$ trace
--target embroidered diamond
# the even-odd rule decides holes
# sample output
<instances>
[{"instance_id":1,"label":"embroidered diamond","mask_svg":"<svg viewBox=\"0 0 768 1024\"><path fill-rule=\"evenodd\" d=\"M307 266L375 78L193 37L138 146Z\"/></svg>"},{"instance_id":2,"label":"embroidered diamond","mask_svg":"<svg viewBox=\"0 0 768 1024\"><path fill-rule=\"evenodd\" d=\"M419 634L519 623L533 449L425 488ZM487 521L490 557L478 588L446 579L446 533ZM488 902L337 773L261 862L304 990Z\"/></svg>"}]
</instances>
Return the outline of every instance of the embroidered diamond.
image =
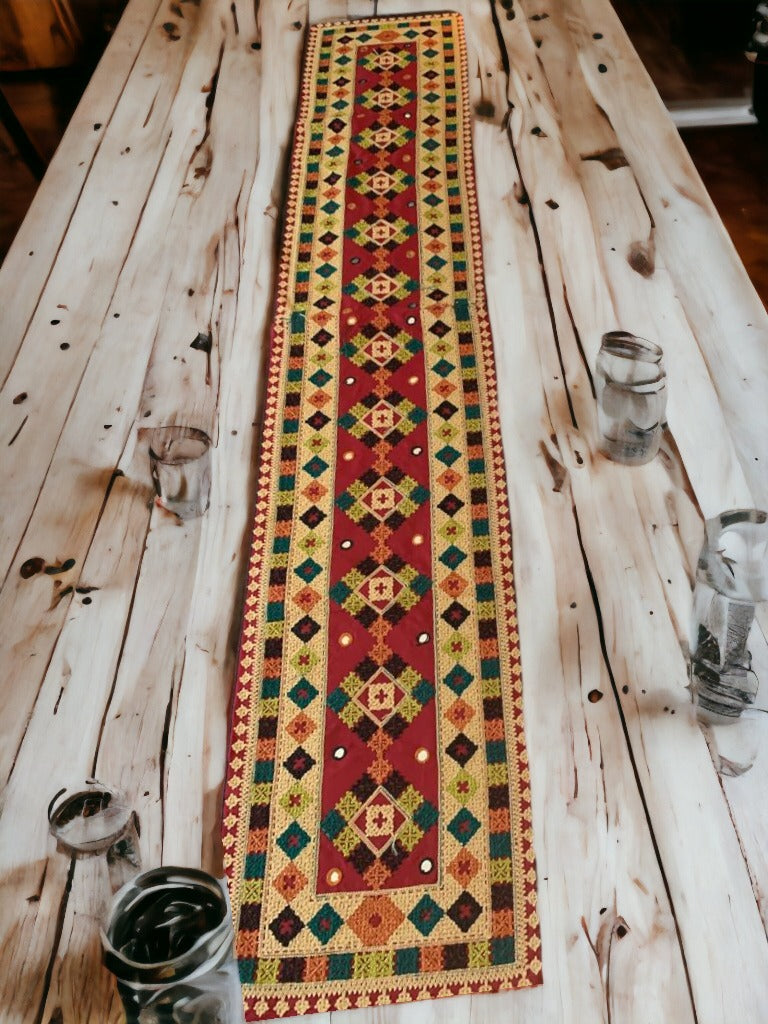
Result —
<instances>
[{"instance_id":1,"label":"embroidered diamond","mask_svg":"<svg viewBox=\"0 0 768 1024\"><path fill-rule=\"evenodd\" d=\"M355 438L372 447L380 440L386 439L393 446L413 431L426 417L426 412L394 390L383 397L378 397L374 394L368 396L339 418L339 425L350 432Z\"/></svg>"},{"instance_id":2,"label":"embroidered diamond","mask_svg":"<svg viewBox=\"0 0 768 1024\"><path fill-rule=\"evenodd\" d=\"M395 712L406 696L406 692L390 674L384 668L380 668L358 693L356 697L357 702L362 706L366 714L380 725L384 724Z\"/></svg>"},{"instance_id":3,"label":"embroidered diamond","mask_svg":"<svg viewBox=\"0 0 768 1024\"><path fill-rule=\"evenodd\" d=\"M418 288L418 283L407 274L390 267L387 272L378 271L373 268L358 276L344 286L343 292L370 307L380 303L391 305L406 297Z\"/></svg>"},{"instance_id":4,"label":"embroidered diamond","mask_svg":"<svg viewBox=\"0 0 768 1024\"><path fill-rule=\"evenodd\" d=\"M357 936L365 947L384 946L405 918L402 912L388 895L367 896L347 921L348 925Z\"/></svg>"},{"instance_id":5,"label":"embroidered diamond","mask_svg":"<svg viewBox=\"0 0 768 1024\"><path fill-rule=\"evenodd\" d=\"M465 891L461 894L447 911L447 915L463 932L467 932L472 926L480 915L481 911L481 907L471 894Z\"/></svg>"},{"instance_id":6,"label":"embroidered diamond","mask_svg":"<svg viewBox=\"0 0 768 1024\"><path fill-rule=\"evenodd\" d=\"M447 870L458 883L464 888L466 888L479 871L481 866L479 861L472 853L465 849L461 849L447 866Z\"/></svg>"},{"instance_id":7,"label":"embroidered diamond","mask_svg":"<svg viewBox=\"0 0 768 1024\"><path fill-rule=\"evenodd\" d=\"M343 919L329 903L325 903L307 923L307 926L316 938L324 945L334 936L343 923Z\"/></svg>"},{"instance_id":8,"label":"embroidered diamond","mask_svg":"<svg viewBox=\"0 0 768 1024\"><path fill-rule=\"evenodd\" d=\"M408 819L407 815L401 810L385 789L380 786L358 812L349 820L349 825L377 856L391 844Z\"/></svg>"},{"instance_id":9,"label":"embroidered diamond","mask_svg":"<svg viewBox=\"0 0 768 1024\"><path fill-rule=\"evenodd\" d=\"M444 911L440 907L427 893L418 902L408 915L409 919L422 935L426 936L430 934L444 915Z\"/></svg>"},{"instance_id":10,"label":"embroidered diamond","mask_svg":"<svg viewBox=\"0 0 768 1024\"><path fill-rule=\"evenodd\" d=\"M301 779L316 763L315 759L299 745L284 762L284 766L295 779Z\"/></svg>"},{"instance_id":11,"label":"embroidered diamond","mask_svg":"<svg viewBox=\"0 0 768 1024\"><path fill-rule=\"evenodd\" d=\"M350 339L342 345L342 354L367 372L373 373L379 368L385 368L392 372L410 360L415 353L421 351L422 343L394 325L390 324L383 330L368 328Z\"/></svg>"},{"instance_id":12,"label":"embroidered diamond","mask_svg":"<svg viewBox=\"0 0 768 1024\"><path fill-rule=\"evenodd\" d=\"M380 479L361 497L360 501L378 520L383 521L393 512L404 499L403 493L396 487L384 479Z\"/></svg>"},{"instance_id":13,"label":"embroidered diamond","mask_svg":"<svg viewBox=\"0 0 768 1024\"><path fill-rule=\"evenodd\" d=\"M306 887L307 879L303 872L294 863L289 863L281 870L275 878L273 883L275 888L283 897L289 903Z\"/></svg>"},{"instance_id":14,"label":"embroidered diamond","mask_svg":"<svg viewBox=\"0 0 768 1024\"><path fill-rule=\"evenodd\" d=\"M480 823L466 808L462 808L454 817L447 827L448 831L453 835L455 839L463 845L467 844L475 834L480 827Z\"/></svg>"},{"instance_id":15,"label":"embroidered diamond","mask_svg":"<svg viewBox=\"0 0 768 1024\"><path fill-rule=\"evenodd\" d=\"M276 939L286 948L300 932L304 926L302 921L291 907L285 907L277 917L270 923L269 927Z\"/></svg>"},{"instance_id":16,"label":"embroidered diamond","mask_svg":"<svg viewBox=\"0 0 768 1024\"><path fill-rule=\"evenodd\" d=\"M403 584L390 572L382 566L380 566L372 573L356 588L356 592L375 610L381 614L387 610L394 602L403 589Z\"/></svg>"},{"instance_id":17,"label":"embroidered diamond","mask_svg":"<svg viewBox=\"0 0 768 1024\"><path fill-rule=\"evenodd\" d=\"M294 820L277 839L277 844L286 855L293 860L299 855L310 841L309 836Z\"/></svg>"}]
</instances>

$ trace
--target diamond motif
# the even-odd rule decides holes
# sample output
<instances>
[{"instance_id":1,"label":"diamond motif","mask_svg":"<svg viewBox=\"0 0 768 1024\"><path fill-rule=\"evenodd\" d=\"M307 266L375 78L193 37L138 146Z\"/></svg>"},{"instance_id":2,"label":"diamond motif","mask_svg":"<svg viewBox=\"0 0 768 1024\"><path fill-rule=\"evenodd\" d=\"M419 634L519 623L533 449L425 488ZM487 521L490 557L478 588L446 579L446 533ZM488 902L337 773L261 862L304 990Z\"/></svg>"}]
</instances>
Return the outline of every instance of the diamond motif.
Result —
<instances>
[{"instance_id":1,"label":"diamond motif","mask_svg":"<svg viewBox=\"0 0 768 1024\"><path fill-rule=\"evenodd\" d=\"M456 629L460 628L471 612L457 601L453 601L443 612L441 616L447 624Z\"/></svg>"},{"instance_id":2,"label":"diamond motif","mask_svg":"<svg viewBox=\"0 0 768 1024\"><path fill-rule=\"evenodd\" d=\"M281 807L294 819L298 819L312 802L310 795L303 787L298 784L293 784L285 793L281 798L279 802Z\"/></svg>"},{"instance_id":3,"label":"diamond motif","mask_svg":"<svg viewBox=\"0 0 768 1024\"><path fill-rule=\"evenodd\" d=\"M356 277L343 287L343 292L365 305L370 307L380 302L390 306L405 298L418 288L418 283L407 274L390 267L386 272L372 268Z\"/></svg>"},{"instance_id":4,"label":"diamond motif","mask_svg":"<svg viewBox=\"0 0 768 1024\"><path fill-rule=\"evenodd\" d=\"M348 489L337 498L337 504L351 520L370 533L380 523L384 523L391 529L396 529L429 498L429 492L414 480L393 467L386 475L380 477L373 473L353 482Z\"/></svg>"},{"instance_id":5,"label":"diamond motif","mask_svg":"<svg viewBox=\"0 0 768 1024\"><path fill-rule=\"evenodd\" d=\"M446 788L460 804L466 805L471 799L478 787L477 780L470 774L464 770L462 770L454 776Z\"/></svg>"},{"instance_id":6,"label":"diamond motif","mask_svg":"<svg viewBox=\"0 0 768 1024\"><path fill-rule=\"evenodd\" d=\"M391 200L415 182L413 178L400 169L391 165L386 168L367 173L349 179L349 185L364 196L384 197Z\"/></svg>"},{"instance_id":7,"label":"diamond motif","mask_svg":"<svg viewBox=\"0 0 768 1024\"><path fill-rule=\"evenodd\" d=\"M415 226L406 222L403 218L390 215L386 218L373 215L359 221L347 230L346 234L369 252L374 252L379 249L384 248L391 251L416 232Z\"/></svg>"},{"instance_id":8,"label":"diamond motif","mask_svg":"<svg viewBox=\"0 0 768 1024\"><path fill-rule=\"evenodd\" d=\"M406 105L415 98L415 93L403 87L395 89L386 86L382 88L368 90L361 95L357 101L366 108L374 111L378 111L402 107Z\"/></svg>"},{"instance_id":9,"label":"diamond motif","mask_svg":"<svg viewBox=\"0 0 768 1024\"><path fill-rule=\"evenodd\" d=\"M325 903L307 923L307 926L316 938L324 945L334 936L343 923L343 919L329 903Z\"/></svg>"},{"instance_id":10,"label":"diamond motif","mask_svg":"<svg viewBox=\"0 0 768 1024\"><path fill-rule=\"evenodd\" d=\"M299 745L284 762L284 766L291 775L296 779L300 779L317 763L312 756Z\"/></svg>"},{"instance_id":11,"label":"diamond motif","mask_svg":"<svg viewBox=\"0 0 768 1024\"><path fill-rule=\"evenodd\" d=\"M425 411L397 392L391 391L385 397L368 396L339 418L339 425L359 440L372 447L380 440L385 440L393 446L409 435L426 417Z\"/></svg>"},{"instance_id":12,"label":"diamond motif","mask_svg":"<svg viewBox=\"0 0 768 1024\"><path fill-rule=\"evenodd\" d=\"M382 478L364 493L360 501L379 521L384 521L404 500L404 495L400 490Z\"/></svg>"},{"instance_id":13,"label":"diamond motif","mask_svg":"<svg viewBox=\"0 0 768 1024\"><path fill-rule=\"evenodd\" d=\"M449 672L444 679L445 684L459 696L470 684L474 677L462 665L455 665Z\"/></svg>"},{"instance_id":14,"label":"diamond motif","mask_svg":"<svg viewBox=\"0 0 768 1024\"><path fill-rule=\"evenodd\" d=\"M426 936L430 934L444 915L444 911L440 907L428 894L425 893L408 915L409 919L422 935Z\"/></svg>"},{"instance_id":15,"label":"diamond motif","mask_svg":"<svg viewBox=\"0 0 768 1024\"><path fill-rule=\"evenodd\" d=\"M431 581L405 562L397 555L392 554L382 566L370 557L351 570L329 590L331 598L357 619L367 630L382 615L392 626L400 621L408 610L414 607L431 587Z\"/></svg>"},{"instance_id":16,"label":"diamond motif","mask_svg":"<svg viewBox=\"0 0 768 1024\"><path fill-rule=\"evenodd\" d=\"M350 819L349 824L359 836L378 857L391 843L407 820L407 816L383 788L379 787L354 817Z\"/></svg>"},{"instance_id":17,"label":"diamond motif","mask_svg":"<svg viewBox=\"0 0 768 1024\"><path fill-rule=\"evenodd\" d=\"M286 855L293 860L299 855L310 841L309 836L294 820L277 839L277 844Z\"/></svg>"},{"instance_id":18,"label":"diamond motif","mask_svg":"<svg viewBox=\"0 0 768 1024\"><path fill-rule=\"evenodd\" d=\"M480 915L481 911L481 907L471 894L465 891L461 894L447 911L448 916L465 933L470 929Z\"/></svg>"},{"instance_id":19,"label":"diamond motif","mask_svg":"<svg viewBox=\"0 0 768 1024\"><path fill-rule=\"evenodd\" d=\"M446 752L460 765L464 767L474 755L477 750L477 745L463 733L459 733L446 748Z\"/></svg>"},{"instance_id":20,"label":"diamond motif","mask_svg":"<svg viewBox=\"0 0 768 1024\"><path fill-rule=\"evenodd\" d=\"M312 639L321 628L319 624L308 615L306 615L292 626L292 632L301 640L305 643Z\"/></svg>"},{"instance_id":21,"label":"diamond motif","mask_svg":"<svg viewBox=\"0 0 768 1024\"><path fill-rule=\"evenodd\" d=\"M466 808L462 808L454 817L447 827L448 831L453 835L455 839L463 845L467 844L475 834L480 827L480 823Z\"/></svg>"},{"instance_id":22,"label":"diamond motif","mask_svg":"<svg viewBox=\"0 0 768 1024\"><path fill-rule=\"evenodd\" d=\"M284 908L278 916L270 923L269 927L276 939L285 947L289 945L303 929L304 925L302 921L290 906Z\"/></svg>"},{"instance_id":23,"label":"diamond motif","mask_svg":"<svg viewBox=\"0 0 768 1024\"><path fill-rule=\"evenodd\" d=\"M381 565L357 587L356 592L375 610L381 614L387 610L394 602L403 588L403 584L390 572Z\"/></svg>"},{"instance_id":24,"label":"diamond motif","mask_svg":"<svg viewBox=\"0 0 768 1024\"><path fill-rule=\"evenodd\" d=\"M414 354L420 351L422 347L421 343L391 323L383 330L368 329L356 335L342 345L342 353L358 366L370 373L374 373L378 368L384 368L392 372L410 360Z\"/></svg>"},{"instance_id":25,"label":"diamond motif","mask_svg":"<svg viewBox=\"0 0 768 1024\"><path fill-rule=\"evenodd\" d=\"M447 870L458 883L465 889L477 874L480 868L480 862L472 853L465 849L461 849L447 866Z\"/></svg>"},{"instance_id":26,"label":"diamond motif","mask_svg":"<svg viewBox=\"0 0 768 1024\"><path fill-rule=\"evenodd\" d=\"M471 721L475 714L474 708L461 698L457 698L445 711L445 717L458 729L462 729Z\"/></svg>"},{"instance_id":27,"label":"diamond motif","mask_svg":"<svg viewBox=\"0 0 768 1024\"><path fill-rule=\"evenodd\" d=\"M317 726L313 719L303 712L301 712L290 721L286 727L286 731L295 741L299 743L303 742L316 730Z\"/></svg>"},{"instance_id":28,"label":"diamond motif","mask_svg":"<svg viewBox=\"0 0 768 1024\"><path fill-rule=\"evenodd\" d=\"M300 679L292 689L288 693L288 695L294 703L302 709L307 707L318 694L318 690L306 679Z\"/></svg>"},{"instance_id":29,"label":"diamond motif","mask_svg":"<svg viewBox=\"0 0 768 1024\"><path fill-rule=\"evenodd\" d=\"M362 706L368 716L376 721L379 725L383 725L396 711L403 700L407 696L406 692L384 668L380 667L374 675L359 692L356 697L357 702Z\"/></svg>"},{"instance_id":30,"label":"diamond motif","mask_svg":"<svg viewBox=\"0 0 768 1024\"><path fill-rule=\"evenodd\" d=\"M357 909L350 917L347 923L365 947L384 946L405 918L403 913L389 897L384 895L367 896Z\"/></svg>"},{"instance_id":31,"label":"diamond motif","mask_svg":"<svg viewBox=\"0 0 768 1024\"><path fill-rule=\"evenodd\" d=\"M307 879L303 872L294 863L289 863L281 870L275 878L273 883L275 888L284 898L289 903L306 887Z\"/></svg>"}]
</instances>

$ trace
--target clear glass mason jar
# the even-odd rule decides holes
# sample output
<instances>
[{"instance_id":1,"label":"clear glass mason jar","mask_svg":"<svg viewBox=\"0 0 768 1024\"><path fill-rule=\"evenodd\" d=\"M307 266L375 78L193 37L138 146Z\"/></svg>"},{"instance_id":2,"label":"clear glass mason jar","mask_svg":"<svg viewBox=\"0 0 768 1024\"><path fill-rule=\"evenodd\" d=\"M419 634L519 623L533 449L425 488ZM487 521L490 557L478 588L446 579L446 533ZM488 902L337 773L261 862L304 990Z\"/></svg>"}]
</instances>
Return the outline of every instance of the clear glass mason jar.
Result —
<instances>
[{"instance_id":1,"label":"clear glass mason jar","mask_svg":"<svg viewBox=\"0 0 768 1024\"><path fill-rule=\"evenodd\" d=\"M142 873L122 888L116 895L102 939L105 965L116 977L128 1024L236 1024L243 1020L242 998L237 967L233 954L233 927L224 885L204 872L189 868L163 867Z\"/></svg>"}]
</instances>

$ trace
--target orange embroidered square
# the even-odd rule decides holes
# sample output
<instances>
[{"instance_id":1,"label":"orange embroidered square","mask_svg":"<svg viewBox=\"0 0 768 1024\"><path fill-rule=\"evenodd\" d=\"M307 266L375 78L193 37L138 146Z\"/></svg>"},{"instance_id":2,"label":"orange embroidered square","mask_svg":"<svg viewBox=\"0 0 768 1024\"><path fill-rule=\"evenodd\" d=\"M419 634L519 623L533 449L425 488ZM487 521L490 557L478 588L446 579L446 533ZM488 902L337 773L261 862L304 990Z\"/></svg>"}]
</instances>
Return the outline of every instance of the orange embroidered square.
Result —
<instances>
[{"instance_id":1,"label":"orange embroidered square","mask_svg":"<svg viewBox=\"0 0 768 1024\"><path fill-rule=\"evenodd\" d=\"M275 658L271 658L265 659L263 671L265 677L276 677L280 675L282 666L282 662L281 659Z\"/></svg>"},{"instance_id":2,"label":"orange embroidered square","mask_svg":"<svg viewBox=\"0 0 768 1024\"><path fill-rule=\"evenodd\" d=\"M420 953L420 972L438 972L443 970L443 946L425 946Z\"/></svg>"},{"instance_id":3,"label":"orange embroidered square","mask_svg":"<svg viewBox=\"0 0 768 1024\"><path fill-rule=\"evenodd\" d=\"M238 958L254 958L258 956L258 931L246 931L241 928L237 933L236 938L236 951Z\"/></svg>"},{"instance_id":4,"label":"orange embroidered square","mask_svg":"<svg viewBox=\"0 0 768 1024\"><path fill-rule=\"evenodd\" d=\"M247 853L254 853L265 852L268 847L268 829L253 829L248 832Z\"/></svg>"},{"instance_id":5,"label":"orange embroidered square","mask_svg":"<svg viewBox=\"0 0 768 1024\"><path fill-rule=\"evenodd\" d=\"M328 963L328 958L324 956L308 956L306 962L304 980L310 982L325 981L327 977Z\"/></svg>"},{"instance_id":6,"label":"orange embroidered square","mask_svg":"<svg viewBox=\"0 0 768 1024\"><path fill-rule=\"evenodd\" d=\"M511 826L510 813L508 808L500 808L498 809L493 809L489 811L489 828L491 832L495 834L508 833L511 831Z\"/></svg>"},{"instance_id":7,"label":"orange embroidered square","mask_svg":"<svg viewBox=\"0 0 768 1024\"><path fill-rule=\"evenodd\" d=\"M486 740L504 740L505 736L504 722L503 719L495 719L485 722L484 732Z\"/></svg>"},{"instance_id":8,"label":"orange embroidered square","mask_svg":"<svg viewBox=\"0 0 768 1024\"><path fill-rule=\"evenodd\" d=\"M498 643L497 638L493 637L479 642L479 654L482 659L493 658L498 655Z\"/></svg>"},{"instance_id":9,"label":"orange embroidered square","mask_svg":"<svg viewBox=\"0 0 768 1024\"><path fill-rule=\"evenodd\" d=\"M276 754L276 740L273 738L261 739L257 742L254 759L257 761L274 761Z\"/></svg>"},{"instance_id":10,"label":"orange embroidered square","mask_svg":"<svg viewBox=\"0 0 768 1024\"><path fill-rule=\"evenodd\" d=\"M494 937L502 937L514 935L514 911L510 908L492 912L491 932Z\"/></svg>"}]
</instances>

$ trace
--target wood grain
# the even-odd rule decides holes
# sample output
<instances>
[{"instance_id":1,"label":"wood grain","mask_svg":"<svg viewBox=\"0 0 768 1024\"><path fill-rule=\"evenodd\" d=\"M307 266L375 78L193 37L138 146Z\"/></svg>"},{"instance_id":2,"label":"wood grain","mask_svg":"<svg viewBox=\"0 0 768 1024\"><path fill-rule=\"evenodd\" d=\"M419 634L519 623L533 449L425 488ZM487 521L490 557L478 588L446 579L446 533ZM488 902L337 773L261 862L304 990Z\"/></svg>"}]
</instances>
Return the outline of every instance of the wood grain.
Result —
<instances>
[{"instance_id":1,"label":"wood grain","mask_svg":"<svg viewBox=\"0 0 768 1024\"><path fill-rule=\"evenodd\" d=\"M736 505L766 506L768 443L762 413L768 375L768 319L642 66L606 0L379 2L378 14L453 8L465 14L486 282L495 343L511 510L534 812L545 984L537 990L333 1014L341 1024L607 1022L727 1024L762 1020L768 1000L768 815L763 811L768 734L750 774L722 781L689 707L685 662L693 571L706 517ZM0 580L0 772L0 961L0 1017L14 1023L71 1024L122 1019L111 978L99 965L97 865L57 855L46 830L45 807L60 785L91 773L128 790L141 817L144 862L197 864L220 874L220 804L259 432L261 389L286 171L306 26L320 21L375 13L369 0L200 0L132 0L0 274L0 416ZM638 470L615 466L599 455L592 378L601 333L620 326L662 343L669 373L669 428L660 458ZM201 426L214 438L212 506L204 519L183 526L152 503L145 428L175 421ZM768 674L768 616L762 611L753 657ZM190 346L199 332L211 336L210 353Z\"/></svg>"}]
</instances>

